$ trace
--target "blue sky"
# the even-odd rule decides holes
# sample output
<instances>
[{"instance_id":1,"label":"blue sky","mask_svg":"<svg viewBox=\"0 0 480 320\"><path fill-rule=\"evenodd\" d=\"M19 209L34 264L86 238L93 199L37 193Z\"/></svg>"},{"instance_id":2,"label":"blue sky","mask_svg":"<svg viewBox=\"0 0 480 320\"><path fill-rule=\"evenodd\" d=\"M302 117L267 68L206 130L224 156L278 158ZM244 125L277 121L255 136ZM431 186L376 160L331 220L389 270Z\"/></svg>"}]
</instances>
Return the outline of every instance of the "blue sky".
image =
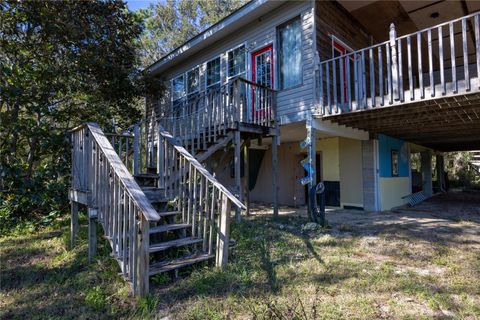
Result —
<instances>
[{"instance_id":1,"label":"blue sky","mask_svg":"<svg viewBox=\"0 0 480 320\"><path fill-rule=\"evenodd\" d=\"M158 0L125 0L128 6L128 7L131 11L135 11L139 9L147 8L148 7L150 3L155 3L160 1Z\"/></svg>"}]
</instances>

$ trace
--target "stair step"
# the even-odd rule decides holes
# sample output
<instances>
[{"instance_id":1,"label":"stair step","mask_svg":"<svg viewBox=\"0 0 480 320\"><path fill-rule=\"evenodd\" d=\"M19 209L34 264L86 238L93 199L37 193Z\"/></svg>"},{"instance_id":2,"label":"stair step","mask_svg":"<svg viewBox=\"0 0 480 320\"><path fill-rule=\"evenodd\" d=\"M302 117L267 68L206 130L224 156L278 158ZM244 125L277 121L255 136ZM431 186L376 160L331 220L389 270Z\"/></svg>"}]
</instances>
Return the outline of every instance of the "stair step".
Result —
<instances>
[{"instance_id":1,"label":"stair step","mask_svg":"<svg viewBox=\"0 0 480 320\"><path fill-rule=\"evenodd\" d=\"M167 232L170 231L184 229L191 227L191 224L164 224L166 225L155 226L157 227L150 228L150 234L157 233Z\"/></svg>"},{"instance_id":2,"label":"stair step","mask_svg":"<svg viewBox=\"0 0 480 320\"><path fill-rule=\"evenodd\" d=\"M167 202L168 200L167 198L166 200L164 189L156 187L151 187L143 186L141 188L144 193L148 199L152 202Z\"/></svg>"},{"instance_id":3,"label":"stair step","mask_svg":"<svg viewBox=\"0 0 480 320\"><path fill-rule=\"evenodd\" d=\"M180 211L165 211L161 212L158 212L159 216L162 217L172 216L176 215L180 213Z\"/></svg>"},{"instance_id":4,"label":"stair step","mask_svg":"<svg viewBox=\"0 0 480 320\"><path fill-rule=\"evenodd\" d=\"M134 175L135 178L150 179L156 179L160 176L156 173L141 173L143 174L138 174Z\"/></svg>"},{"instance_id":5,"label":"stair step","mask_svg":"<svg viewBox=\"0 0 480 320\"><path fill-rule=\"evenodd\" d=\"M151 264L149 274L151 276L161 273L177 269L185 266L190 265L201 262L206 261L215 257L215 255L203 254L199 254L195 255L182 258L177 259L167 262L162 262Z\"/></svg>"},{"instance_id":6,"label":"stair step","mask_svg":"<svg viewBox=\"0 0 480 320\"><path fill-rule=\"evenodd\" d=\"M186 266L201 262L206 261L215 257L212 253L211 255L207 254L197 254L195 255L177 259L167 262L163 262L155 263L150 266L150 270L149 274L150 276L161 273L177 269Z\"/></svg>"},{"instance_id":7,"label":"stair step","mask_svg":"<svg viewBox=\"0 0 480 320\"><path fill-rule=\"evenodd\" d=\"M149 251L150 253L167 250L168 249L178 247L185 246L202 242L203 240L204 239L193 237L188 237L186 238L178 239L150 245Z\"/></svg>"}]
</instances>

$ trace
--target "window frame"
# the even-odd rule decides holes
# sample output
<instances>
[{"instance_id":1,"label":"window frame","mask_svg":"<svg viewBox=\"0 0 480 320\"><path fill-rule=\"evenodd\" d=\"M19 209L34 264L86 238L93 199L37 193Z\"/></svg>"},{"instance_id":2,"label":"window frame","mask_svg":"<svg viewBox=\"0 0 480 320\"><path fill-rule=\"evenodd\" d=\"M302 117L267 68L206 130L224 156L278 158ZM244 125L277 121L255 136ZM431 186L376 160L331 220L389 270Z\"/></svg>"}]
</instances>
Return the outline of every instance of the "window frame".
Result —
<instances>
[{"instance_id":1,"label":"window frame","mask_svg":"<svg viewBox=\"0 0 480 320\"><path fill-rule=\"evenodd\" d=\"M246 77L247 71L247 62L248 58L247 49L247 43L243 42L231 48L225 52L226 68L225 73L226 71L226 76L225 78L227 83L228 81L232 79L239 76L239 75L244 74L244 77ZM232 76L229 75L229 53L242 47L243 46L244 48L244 69L243 71Z\"/></svg>"},{"instance_id":2,"label":"window frame","mask_svg":"<svg viewBox=\"0 0 480 320\"><path fill-rule=\"evenodd\" d=\"M205 76L205 89L206 89L210 88L219 84L221 84L222 80L221 71L222 73L222 59L220 54L213 58L204 62L205 68L204 74ZM219 61L219 79L218 81L211 84L208 84L208 63L218 59Z\"/></svg>"},{"instance_id":3,"label":"window frame","mask_svg":"<svg viewBox=\"0 0 480 320\"><path fill-rule=\"evenodd\" d=\"M304 82L304 69L303 71L304 66L303 55L304 55L303 50L304 40L302 27L303 15L301 14L293 17L276 26L276 49L277 59L276 65L278 81L277 82L277 88L281 91L288 90L303 86ZM300 68L301 72L300 81L298 84L287 87L283 87L282 82L281 66L282 58L282 43L280 40L280 33L281 29L290 24L298 19L300 26Z\"/></svg>"}]
</instances>

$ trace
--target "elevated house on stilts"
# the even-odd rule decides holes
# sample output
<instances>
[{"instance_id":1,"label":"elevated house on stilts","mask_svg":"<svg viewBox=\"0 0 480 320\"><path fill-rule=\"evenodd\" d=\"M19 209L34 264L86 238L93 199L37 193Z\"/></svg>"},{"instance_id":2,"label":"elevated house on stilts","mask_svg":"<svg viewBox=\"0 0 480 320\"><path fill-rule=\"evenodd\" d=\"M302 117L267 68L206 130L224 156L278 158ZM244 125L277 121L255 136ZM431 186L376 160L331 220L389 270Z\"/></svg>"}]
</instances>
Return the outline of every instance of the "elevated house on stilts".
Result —
<instances>
[{"instance_id":1,"label":"elevated house on stilts","mask_svg":"<svg viewBox=\"0 0 480 320\"><path fill-rule=\"evenodd\" d=\"M253 0L147 68L146 74L163 82L165 89L146 96L146 119L123 134L106 134L95 124L86 124L72 130L72 242L78 228L78 204L86 205L89 213L90 255L94 255L95 227L100 224L125 277L140 296L148 292L149 276L213 259L218 267L228 262L230 221L248 213L250 201L268 203L277 215L279 205L302 206L307 203L308 189L323 181L327 206L371 211L388 210L393 207L422 200L445 188L442 151L480 150L480 24L479 3L471 1L424 2L396 1L277 1ZM420 152L421 166L412 168L411 155Z\"/></svg>"}]
</instances>

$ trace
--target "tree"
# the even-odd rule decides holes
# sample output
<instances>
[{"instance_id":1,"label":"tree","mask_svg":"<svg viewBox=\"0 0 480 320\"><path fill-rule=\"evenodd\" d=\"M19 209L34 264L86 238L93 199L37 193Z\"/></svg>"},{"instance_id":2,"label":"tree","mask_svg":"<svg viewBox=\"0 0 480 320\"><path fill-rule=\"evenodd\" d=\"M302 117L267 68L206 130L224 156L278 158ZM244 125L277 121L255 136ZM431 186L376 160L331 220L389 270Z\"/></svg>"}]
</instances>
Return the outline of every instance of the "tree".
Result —
<instances>
[{"instance_id":1,"label":"tree","mask_svg":"<svg viewBox=\"0 0 480 320\"><path fill-rule=\"evenodd\" d=\"M140 45L142 49L141 63L145 67L156 61L160 58L210 26L214 24L246 3L246 0L168 0L165 2L160 2L153 4L146 10L140 10L139 14L144 21L145 29L140 41Z\"/></svg>"},{"instance_id":2,"label":"tree","mask_svg":"<svg viewBox=\"0 0 480 320\"><path fill-rule=\"evenodd\" d=\"M113 117L124 126L139 118L140 111L131 105L141 93L136 78L137 52L135 43L142 31L138 17L128 11L122 1L9 1L0 2L0 225L6 225L2 219L12 218L19 219L34 216L42 217L66 205L70 153L67 135L69 128L86 121L96 121L104 125L110 124Z\"/></svg>"}]
</instances>

